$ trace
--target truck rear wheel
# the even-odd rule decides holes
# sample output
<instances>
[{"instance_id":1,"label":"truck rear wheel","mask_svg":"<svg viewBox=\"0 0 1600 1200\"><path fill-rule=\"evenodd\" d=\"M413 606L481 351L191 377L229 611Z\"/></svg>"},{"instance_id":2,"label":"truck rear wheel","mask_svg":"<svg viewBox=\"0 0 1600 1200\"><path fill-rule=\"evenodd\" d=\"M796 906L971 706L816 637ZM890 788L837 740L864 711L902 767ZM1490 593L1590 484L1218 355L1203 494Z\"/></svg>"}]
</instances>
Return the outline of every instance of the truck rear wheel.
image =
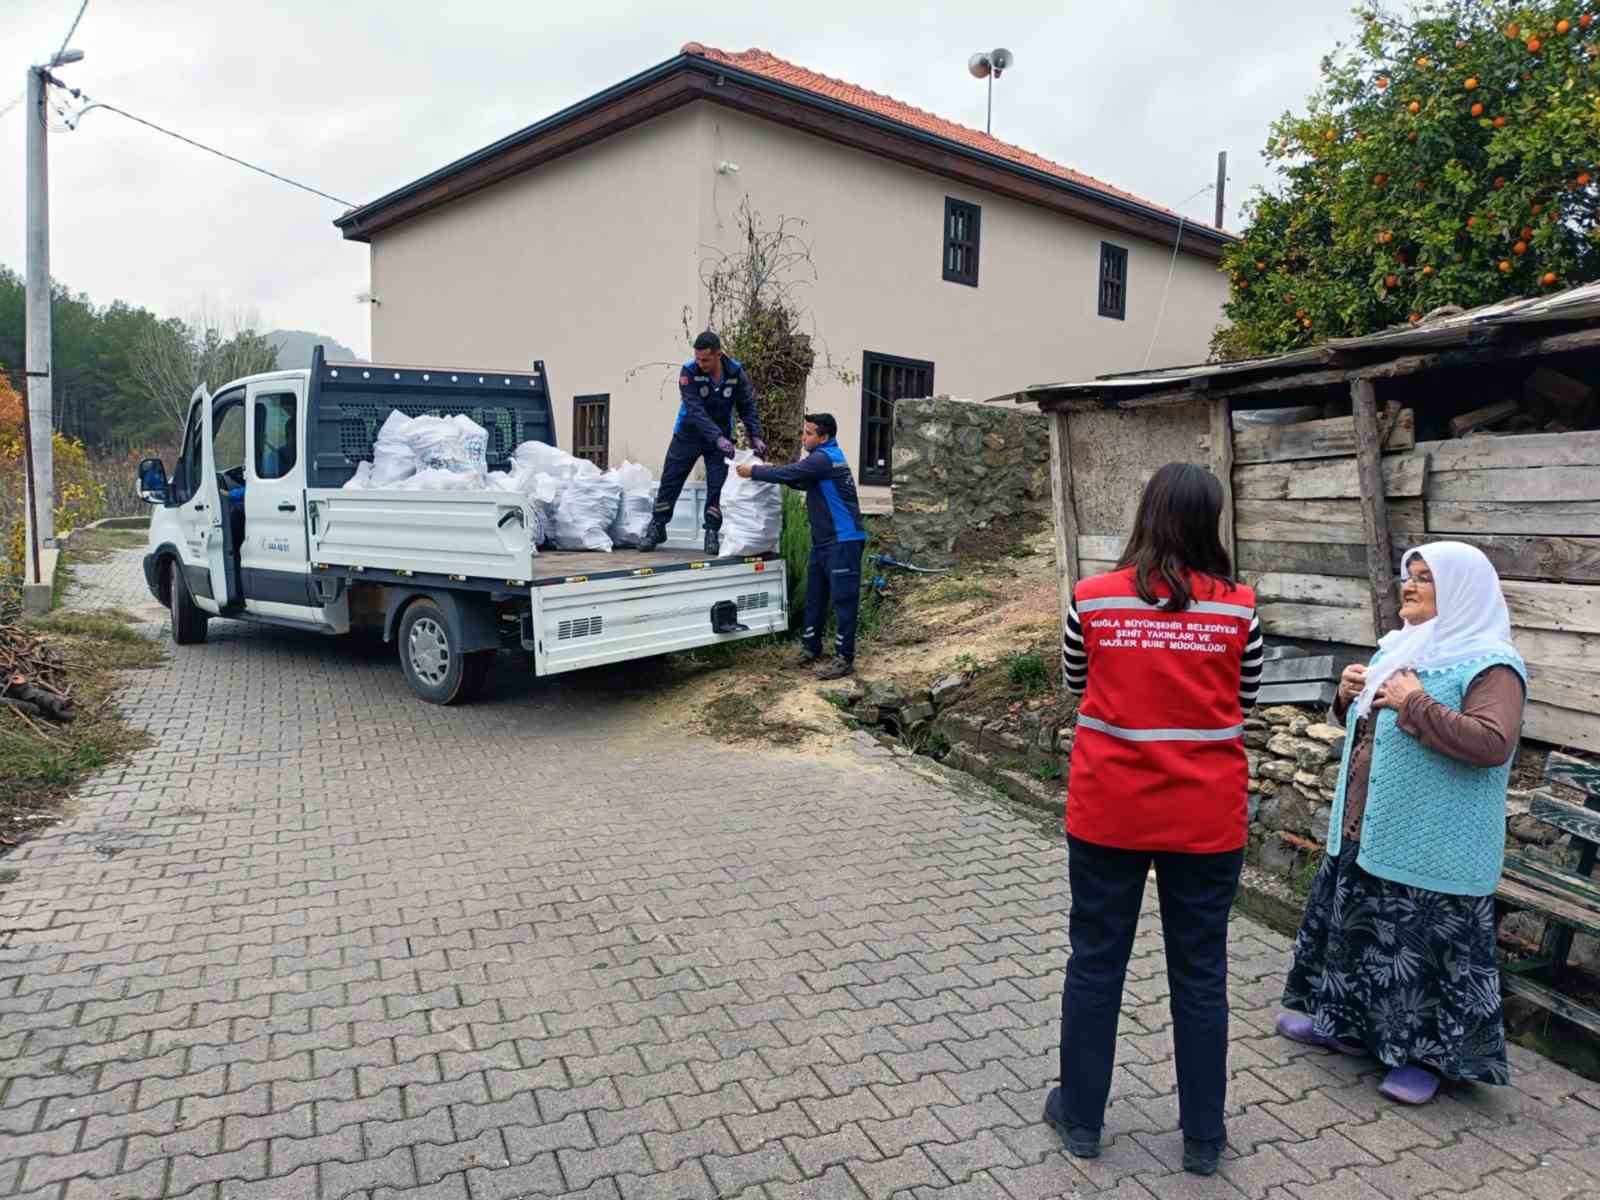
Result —
<instances>
[{"instance_id":1,"label":"truck rear wheel","mask_svg":"<svg viewBox=\"0 0 1600 1200\"><path fill-rule=\"evenodd\" d=\"M419 598L406 607L399 626L398 653L408 684L416 695L429 703L450 705L469 701L481 690L493 661L494 651L463 652L461 635L443 609L431 599Z\"/></svg>"},{"instance_id":2,"label":"truck rear wheel","mask_svg":"<svg viewBox=\"0 0 1600 1200\"><path fill-rule=\"evenodd\" d=\"M194 605L180 561L173 560L168 563L167 591L169 602L171 637L174 644L187 645L204 643L207 639L209 615Z\"/></svg>"}]
</instances>

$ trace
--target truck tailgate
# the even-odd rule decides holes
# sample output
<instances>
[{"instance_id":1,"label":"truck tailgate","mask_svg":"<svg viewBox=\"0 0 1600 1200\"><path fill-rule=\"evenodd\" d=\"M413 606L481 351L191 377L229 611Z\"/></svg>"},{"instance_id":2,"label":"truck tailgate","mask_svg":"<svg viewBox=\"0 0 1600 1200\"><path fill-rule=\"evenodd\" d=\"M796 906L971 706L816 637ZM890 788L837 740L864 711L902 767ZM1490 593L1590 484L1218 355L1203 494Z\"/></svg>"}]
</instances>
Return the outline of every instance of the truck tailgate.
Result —
<instances>
[{"instance_id":1,"label":"truck tailgate","mask_svg":"<svg viewBox=\"0 0 1600 1200\"><path fill-rule=\"evenodd\" d=\"M380 490L308 489L306 495L310 526L310 557L312 564L525 583L534 578L536 557L527 532L532 522L527 500L517 494L490 491L450 492Z\"/></svg>"}]
</instances>

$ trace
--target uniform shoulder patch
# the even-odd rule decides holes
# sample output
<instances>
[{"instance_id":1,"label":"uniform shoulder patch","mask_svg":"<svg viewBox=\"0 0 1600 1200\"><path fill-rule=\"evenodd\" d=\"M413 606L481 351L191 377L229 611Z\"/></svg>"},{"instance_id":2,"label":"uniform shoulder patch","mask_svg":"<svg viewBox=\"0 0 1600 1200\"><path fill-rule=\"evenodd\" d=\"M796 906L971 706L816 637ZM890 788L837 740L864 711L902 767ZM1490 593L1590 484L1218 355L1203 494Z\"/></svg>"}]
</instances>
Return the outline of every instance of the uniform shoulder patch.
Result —
<instances>
[{"instance_id":1,"label":"uniform shoulder patch","mask_svg":"<svg viewBox=\"0 0 1600 1200\"><path fill-rule=\"evenodd\" d=\"M680 374L678 382L680 387L687 386L689 382L689 378L688 374L684 372L680 372Z\"/></svg>"}]
</instances>

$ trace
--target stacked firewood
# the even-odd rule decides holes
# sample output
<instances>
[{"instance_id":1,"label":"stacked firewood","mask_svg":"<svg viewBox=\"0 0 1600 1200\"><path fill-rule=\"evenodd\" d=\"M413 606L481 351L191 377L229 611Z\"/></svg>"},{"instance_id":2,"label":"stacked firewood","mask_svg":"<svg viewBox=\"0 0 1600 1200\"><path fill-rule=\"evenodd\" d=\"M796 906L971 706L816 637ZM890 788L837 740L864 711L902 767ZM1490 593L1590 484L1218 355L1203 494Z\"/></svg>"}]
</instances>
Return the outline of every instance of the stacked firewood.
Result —
<instances>
[{"instance_id":1,"label":"stacked firewood","mask_svg":"<svg viewBox=\"0 0 1600 1200\"><path fill-rule=\"evenodd\" d=\"M52 649L43 638L17 624L0 624L0 708L11 708L26 718L40 718L61 722L72 721L76 715L66 663L60 654Z\"/></svg>"}]
</instances>

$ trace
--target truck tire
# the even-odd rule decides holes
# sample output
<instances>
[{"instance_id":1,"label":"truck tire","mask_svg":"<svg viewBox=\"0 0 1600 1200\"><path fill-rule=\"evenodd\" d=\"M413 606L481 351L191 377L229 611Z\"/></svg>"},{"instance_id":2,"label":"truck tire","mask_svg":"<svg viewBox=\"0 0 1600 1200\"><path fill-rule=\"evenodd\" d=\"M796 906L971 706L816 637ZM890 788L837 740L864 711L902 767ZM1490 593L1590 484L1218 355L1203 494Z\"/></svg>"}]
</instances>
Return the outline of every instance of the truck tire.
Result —
<instances>
[{"instance_id":1,"label":"truck tire","mask_svg":"<svg viewBox=\"0 0 1600 1200\"><path fill-rule=\"evenodd\" d=\"M418 697L432 704L451 705L470 700L487 677L487 659L492 658L492 652L465 653L461 648L461 635L441 606L427 598L418 598L407 606L401 618L397 639L399 658L409 686Z\"/></svg>"},{"instance_id":2,"label":"truck tire","mask_svg":"<svg viewBox=\"0 0 1600 1200\"><path fill-rule=\"evenodd\" d=\"M180 562L172 559L167 566L168 575L167 588L169 603L171 637L175 645L188 645L204 643L207 639L209 615L194 605Z\"/></svg>"}]
</instances>

